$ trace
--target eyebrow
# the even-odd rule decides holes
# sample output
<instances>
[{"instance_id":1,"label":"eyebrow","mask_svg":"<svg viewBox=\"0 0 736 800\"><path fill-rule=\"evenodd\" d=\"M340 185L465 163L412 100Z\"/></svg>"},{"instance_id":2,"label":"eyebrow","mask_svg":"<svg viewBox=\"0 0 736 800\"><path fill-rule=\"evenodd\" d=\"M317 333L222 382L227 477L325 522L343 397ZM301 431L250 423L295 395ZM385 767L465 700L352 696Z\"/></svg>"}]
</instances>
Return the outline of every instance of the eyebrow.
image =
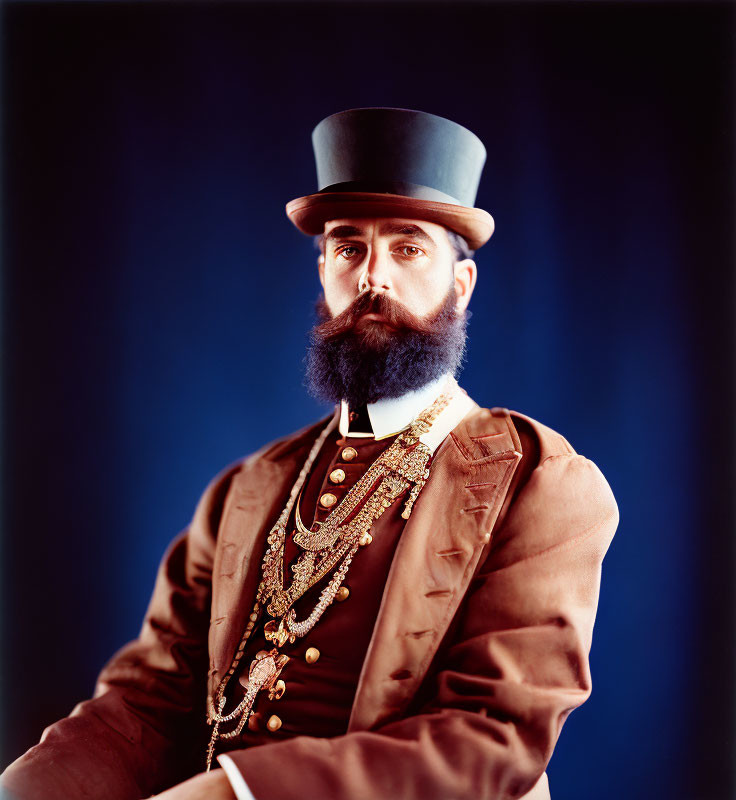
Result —
<instances>
[{"instance_id":1,"label":"eyebrow","mask_svg":"<svg viewBox=\"0 0 736 800\"><path fill-rule=\"evenodd\" d=\"M362 229L349 225L340 225L342 226L337 226L325 234L324 237L325 243L331 240L335 240L337 241L346 239L355 236L363 235L365 233Z\"/></svg>"},{"instance_id":2,"label":"eyebrow","mask_svg":"<svg viewBox=\"0 0 736 800\"><path fill-rule=\"evenodd\" d=\"M423 229L416 225L407 223L386 223L379 227L379 234L384 235L402 235L412 237L428 245L436 247L436 243ZM324 237L325 243L333 240L339 241L347 239L351 237L365 235L365 230L361 228L351 225L340 225L330 230Z\"/></svg>"}]
</instances>

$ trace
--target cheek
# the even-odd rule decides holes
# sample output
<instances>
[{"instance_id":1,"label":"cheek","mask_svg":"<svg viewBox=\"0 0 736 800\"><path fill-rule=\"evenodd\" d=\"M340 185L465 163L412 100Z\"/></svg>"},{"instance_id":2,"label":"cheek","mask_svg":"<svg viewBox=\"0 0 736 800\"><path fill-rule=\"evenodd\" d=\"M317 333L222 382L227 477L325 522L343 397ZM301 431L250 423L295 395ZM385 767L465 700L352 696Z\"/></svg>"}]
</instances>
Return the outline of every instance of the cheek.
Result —
<instances>
[{"instance_id":1,"label":"cheek","mask_svg":"<svg viewBox=\"0 0 736 800\"><path fill-rule=\"evenodd\" d=\"M424 316L435 311L442 303L450 290L451 285L449 273L446 277L446 281L428 280L426 276L412 276L407 274L402 281L395 286L397 298L413 313L419 316Z\"/></svg>"},{"instance_id":2,"label":"cheek","mask_svg":"<svg viewBox=\"0 0 736 800\"><path fill-rule=\"evenodd\" d=\"M337 274L334 270L326 269L324 276L324 283L323 287L325 299L329 309L333 315L337 315L346 309L350 304L357 294L356 283L351 276L344 274Z\"/></svg>"}]
</instances>

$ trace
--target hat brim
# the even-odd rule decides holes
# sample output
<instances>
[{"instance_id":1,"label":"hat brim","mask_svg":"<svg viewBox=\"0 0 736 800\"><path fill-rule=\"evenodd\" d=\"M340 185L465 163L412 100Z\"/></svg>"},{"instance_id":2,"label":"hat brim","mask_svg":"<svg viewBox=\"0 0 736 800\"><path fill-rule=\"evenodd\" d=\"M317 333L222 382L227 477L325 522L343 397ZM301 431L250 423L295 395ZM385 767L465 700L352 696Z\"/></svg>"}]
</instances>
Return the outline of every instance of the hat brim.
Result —
<instances>
[{"instance_id":1,"label":"hat brim","mask_svg":"<svg viewBox=\"0 0 736 800\"><path fill-rule=\"evenodd\" d=\"M476 250L489 240L494 230L494 221L489 213L481 209L387 193L349 192L324 192L293 199L286 206L286 213L294 225L302 232L309 235L316 235L324 232L324 222L334 219L356 217L378 217L391 216L417 219L434 222L452 230L463 236L472 250Z\"/></svg>"}]
</instances>

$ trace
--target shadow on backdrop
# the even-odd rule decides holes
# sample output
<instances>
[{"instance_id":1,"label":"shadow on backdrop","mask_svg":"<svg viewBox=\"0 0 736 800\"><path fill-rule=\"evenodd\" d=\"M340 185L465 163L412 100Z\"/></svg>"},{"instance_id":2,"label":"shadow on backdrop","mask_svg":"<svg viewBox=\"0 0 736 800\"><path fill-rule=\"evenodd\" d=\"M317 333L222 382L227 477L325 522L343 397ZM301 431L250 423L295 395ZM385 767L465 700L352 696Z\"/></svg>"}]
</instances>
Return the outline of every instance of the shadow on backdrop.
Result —
<instances>
[{"instance_id":1,"label":"shadow on backdrop","mask_svg":"<svg viewBox=\"0 0 736 800\"><path fill-rule=\"evenodd\" d=\"M602 468L618 500L622 521L606 560L592 655L593 695L567 722L549 769L552 796L565 800L639 798L724 798L732 795L734 691L733 496L733 152L733 6L723 4L302 4L4 4L4 290L3 765L37 741L43 728L89 695L103 661L138 632L160 557L171 538L186 525L205 483L224 465L326 413L302 389L302 360L318 287L315 250L284 215L284 203L316 188L309 134L320 118L339 110L371 104L415 108L449 117L477 132L489 151L477 202L496 217L497 233L478 254L479 282L472 304L469 357L460 382L481 405L515 408L557 429Z\"/></svg>"}]
</instances>

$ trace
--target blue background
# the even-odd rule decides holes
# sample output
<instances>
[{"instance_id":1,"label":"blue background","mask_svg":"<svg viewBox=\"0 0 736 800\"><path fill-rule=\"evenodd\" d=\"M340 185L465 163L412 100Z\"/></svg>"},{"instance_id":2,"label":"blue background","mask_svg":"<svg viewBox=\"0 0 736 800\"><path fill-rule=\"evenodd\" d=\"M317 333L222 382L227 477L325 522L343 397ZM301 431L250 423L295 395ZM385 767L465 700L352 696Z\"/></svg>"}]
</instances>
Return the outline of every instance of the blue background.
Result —
<instances>
[{"instance_id":1,"label":"blue background","mask_svg":"<svg viewBox=\"0 0 736 800\"><path fill-rule=\"evenodd\" d=\"M515 408L558 430L604 471L620 504L621 524L606 561L592 653L593 697L566 722L548 772L556 800L732 797L734 789L733 392L733 8L732 4L313 4L4 4L3 469L3 765L37 741L43 728L90 694L98 670L118 647L137 634L160 557L171 538L186 525L203 486L226 464L326 413L302 388L304 349L318 287L315 249L283 214L287 200L316 190L310 132L322 117L345 108L375 105L415 108L450 117L479 134L489 155L476 204L494 214L498 230L477 256L479 282L472 301L468 363L460 382L481 405Z\"/></svg>"}]
</instances>

